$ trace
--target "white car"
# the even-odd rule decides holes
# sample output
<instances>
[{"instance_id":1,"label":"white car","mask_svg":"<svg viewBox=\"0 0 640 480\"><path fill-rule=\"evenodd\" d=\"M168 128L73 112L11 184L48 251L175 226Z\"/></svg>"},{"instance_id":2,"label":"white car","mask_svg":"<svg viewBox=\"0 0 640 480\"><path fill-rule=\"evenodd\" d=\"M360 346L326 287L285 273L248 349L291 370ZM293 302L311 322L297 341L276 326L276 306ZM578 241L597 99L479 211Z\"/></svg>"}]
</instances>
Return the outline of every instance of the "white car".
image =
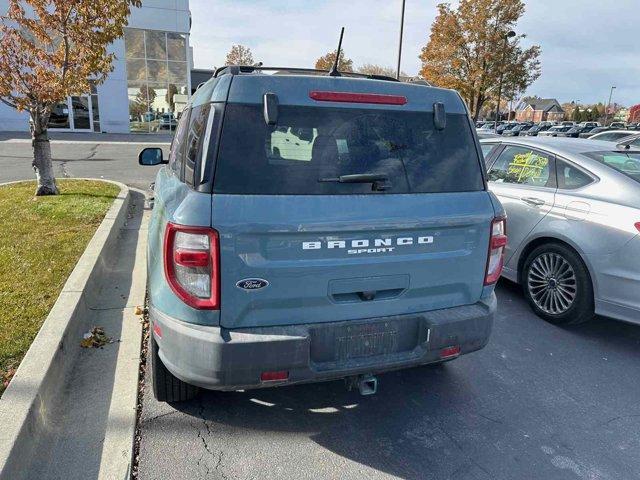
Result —
<instances>
[{"instance_id":1,"label":"white car","mask_svg":"<svg viewBox=\"0 0 640 480\"><path fill-rule=\"evenodd\" d=\"M609 131L600 132L588 138L591 140L616 141L629 136L633 135L633 132L626 130L607 130Z\"/></svg>"}]
</instances>

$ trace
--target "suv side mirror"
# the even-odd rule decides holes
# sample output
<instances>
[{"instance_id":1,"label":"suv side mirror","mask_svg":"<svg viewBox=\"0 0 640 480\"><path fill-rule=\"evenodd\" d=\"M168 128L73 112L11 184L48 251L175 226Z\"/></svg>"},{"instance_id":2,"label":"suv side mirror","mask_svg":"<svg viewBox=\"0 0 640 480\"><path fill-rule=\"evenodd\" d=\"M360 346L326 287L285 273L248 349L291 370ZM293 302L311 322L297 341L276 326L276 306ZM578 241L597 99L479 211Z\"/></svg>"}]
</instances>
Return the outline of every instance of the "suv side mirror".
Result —
<instances>
[{"instance_id":1,"label":"suv side mirror","mask_svg":"<svg viewBox=\"0 0 640 480\"><path fill-rule=\"evenodd\" d=\"M140 165L145 166L154 166L169 163L163 159L163 150L160 148L146 148L140 152L138 160Z\"/></svg>"}]
</instances>

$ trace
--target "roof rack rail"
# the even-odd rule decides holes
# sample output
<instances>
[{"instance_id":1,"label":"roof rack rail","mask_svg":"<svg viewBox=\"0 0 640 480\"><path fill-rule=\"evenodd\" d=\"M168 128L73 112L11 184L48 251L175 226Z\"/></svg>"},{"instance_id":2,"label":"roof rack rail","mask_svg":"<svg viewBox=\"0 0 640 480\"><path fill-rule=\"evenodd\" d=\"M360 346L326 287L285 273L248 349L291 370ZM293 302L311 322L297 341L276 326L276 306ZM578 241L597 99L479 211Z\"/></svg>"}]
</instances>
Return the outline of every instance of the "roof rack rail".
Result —
<instances>
[{"instance_id":1,"label":"roof rack rail","mask_svg":"<svg viewBox=\"0 0 640 480\"><path fill-rule=\"evenodd\" d=\"M330 71L318 69L291 67L276 67L260 66L238 65L219 67L214 73L214 78L224 74L237 75L243 73L253 73L257 71L278 71L296 73L303 73L328 75ZM342 76L371 79L398 82L396 78L380 75L367 74L352 72L340 72Z\"/></svg>"}]
</instances>

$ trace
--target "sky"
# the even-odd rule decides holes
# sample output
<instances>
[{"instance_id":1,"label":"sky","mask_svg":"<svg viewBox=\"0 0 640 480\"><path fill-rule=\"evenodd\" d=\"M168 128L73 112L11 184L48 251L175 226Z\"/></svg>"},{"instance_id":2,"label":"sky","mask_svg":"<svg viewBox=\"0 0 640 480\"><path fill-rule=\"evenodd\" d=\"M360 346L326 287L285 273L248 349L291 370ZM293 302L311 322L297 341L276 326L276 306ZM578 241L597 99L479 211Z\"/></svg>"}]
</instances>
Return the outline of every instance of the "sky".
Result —
<instances>
[{"instance_id":1,"label":"sky","mask_svg":"<svg viewBox=\"0 0 640 480\"><path fill-rule=\"evenodd\" d=\"M212 68L223 65L225 57L232 44L242 44L251 48L255 60L274 66L313 67L316 59L337 47L340 27L345 26L343 49L356 66L372 63L396 67L401 0L190 0L193 22L191 36L196 68ZM611 86L615 86L612 102L629 106L640 102L640 0L525 0L526 10L516 29L519 34L527 34L522 46L541 45L542 76L528 88L527 94L555 98L561 102L604 103L608 100ZM419 53L427 42L439 0L406 0L402 70L411 75L417 74L420 68Z\"/></svg>"}]
</instances>

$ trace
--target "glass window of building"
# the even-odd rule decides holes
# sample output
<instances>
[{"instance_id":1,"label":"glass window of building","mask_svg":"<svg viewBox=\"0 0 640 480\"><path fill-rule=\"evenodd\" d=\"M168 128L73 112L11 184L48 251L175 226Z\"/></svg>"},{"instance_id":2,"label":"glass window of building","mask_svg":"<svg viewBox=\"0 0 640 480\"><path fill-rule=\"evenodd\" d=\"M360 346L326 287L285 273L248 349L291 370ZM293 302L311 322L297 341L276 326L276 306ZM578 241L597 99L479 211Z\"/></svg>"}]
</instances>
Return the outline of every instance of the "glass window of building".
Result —
<instances>
[{"instance_id":1,"label":"glass window of building","mask_svg":"<svg viewBox=\"0 0 640 480\"><path fill-rule=\"evenodd\" d=\"M49 119L48 128L52 129L78 131L88 131L101 132L99 101L96 84L92 84L90 90L87 94L70 96L55 106L52 111Z\"/></svg>"},{"instance_id":2,"label":"glass window of building","mask_svg":"<svg viewBox=\"0 0 640 480\"><path fill-rule=\"evenodd\" d=\"M183 34L135 29L125 29L125 43L129 104L130 131L144 133L171 132L176 129L180 105L184 105L184 99L180 97L189 95L189 69L187 59L187 36Z\"/></svg>"}]
</instances>

